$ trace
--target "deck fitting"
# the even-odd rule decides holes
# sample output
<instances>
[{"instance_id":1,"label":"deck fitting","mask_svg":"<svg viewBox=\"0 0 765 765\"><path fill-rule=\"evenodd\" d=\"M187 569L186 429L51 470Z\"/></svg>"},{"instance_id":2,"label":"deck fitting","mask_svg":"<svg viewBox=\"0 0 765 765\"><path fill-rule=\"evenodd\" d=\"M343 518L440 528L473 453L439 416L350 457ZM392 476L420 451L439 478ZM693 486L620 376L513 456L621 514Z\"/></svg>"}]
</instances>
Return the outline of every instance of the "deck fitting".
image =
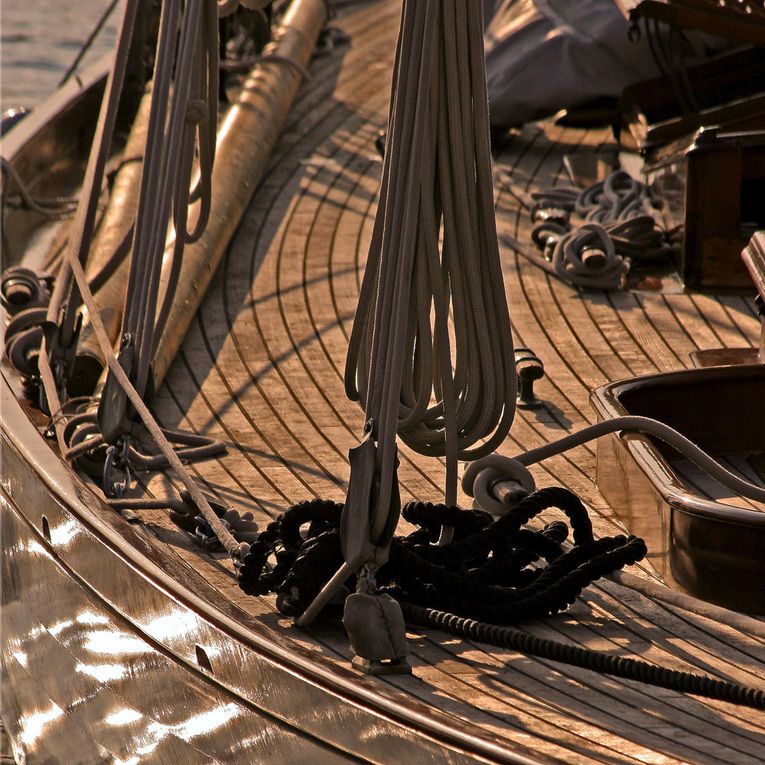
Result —
<instances>
[{"instance_id":1,"label":"deck fitting","mask_svg":"<svg viewBox=\"0 0 765 765\"><path fill-rule=\"evenodd\" d=\"M516 406L522 409L531 409L543 406L543 402L537 398L534 392L534 384L536 380L541 379L544 375L544 366L542 362L530 349L518 346L515 350L515 360L518 383L518 390Z\"/></svg>"}]
</instances>

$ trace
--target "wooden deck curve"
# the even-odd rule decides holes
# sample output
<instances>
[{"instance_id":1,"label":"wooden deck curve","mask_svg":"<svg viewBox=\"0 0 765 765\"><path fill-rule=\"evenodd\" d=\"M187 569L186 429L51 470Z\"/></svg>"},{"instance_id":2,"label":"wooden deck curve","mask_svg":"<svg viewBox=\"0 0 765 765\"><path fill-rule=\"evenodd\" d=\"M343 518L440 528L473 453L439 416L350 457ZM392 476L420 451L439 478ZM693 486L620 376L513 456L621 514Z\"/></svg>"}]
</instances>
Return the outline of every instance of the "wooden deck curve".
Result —
<instances>
[{"instance_id":1,"label":"wooden deck curve","mask_svg":"<svg viewBox=\"0 0 765 765\"><path fill-rule=\"evenodd\" d=\"M363 413L344 398L342 380L345 352L374 214L381 164L373 144L378 130L385 125L391 60L398 19L398 3L379 1L335 22L350 35L351 43L314 62L268 174L259 190L156 402L162 421L221 438L230 449L224 458L194 467L197 476L224 500L266 522L291 503L310 496L342 500L348 473L347 452L360 438ZM456 640L438 633L412 634L414 676L379 680L473 723L500 739L557 762L654 762L753 763L759 761L765 739L765 716L720 703L708 702ZM690 353L699 349L755 345L759 326L752 298L577 290L542 272L509 249L503 248L503 264L516 344L531 347L544 361L547 376L537 386L545 408L518 412L505 452L513 454L595 421L588 397L593 387L624 377L691 366ZM764 640L662 604L610 582L600 582L563 617L527 626L537 634L761 686L765 683ZM608 134L531 125L508 140L496 159L520 189L551 185L562 175L564 152L614 150ZM159 513L153 513L154 530L224 593L295 641L347 662L347 639L340 633L302 633L280 619L270 598L241 598L227 562L199 554ZM623 530L594 485L595 451L592 444L553 459L534 471L539 485L563 484L577 491L592 510L600 535ZM406 452L400 470L403 498L437 499L443 479L443 465ZM509 190L498 185L498 229L527 242L527 217ZM651 577L650 554L643 575Z\"/></svg>"},{"instance_id":2,"label":"wooden deck curve","mask_svg":"<svg viewBox=\"0 0 765 765\"><path fill-rule=\"evenodd\" d=\"M363 413L344 397L342 378L346 348L375 212L382 165L373 141L386 121L391 68L400 3L379 0L352 8L334 21L351 39L314 61L272 162L153 405L162 423L214 436L227 444L227 455L189 468L203 485L240 511L250 510L263 525L292 503L310 497L343 500L348 474L347 452L362 436ZM550 763L761 763L765 744L765 714L719 702L709 701L531 658L431 631L410 633L413 674L364 681L383 695L399 691L446 714L456 728L479 726L487 738L508 749ZM511 456L595 421L589 398L592 388L623 377L691 366L690 352L725 346L756 346L759 330L753 295L747 297L583 290L567 286L503 245L502 258L515 342L532 349L544 361L546 377L536 385L545 407L518 412L504 451ZM566 615L523 626L533 634L765 688L765 631L751 632L680 609L606 579L591 587ZM134 534L147 535L197 571L222 595L278 634L280 643L299 646L347 669L350 653L344 633L326 629L298 630L276 611L273 598L242 596L227 555L203 552L160 511L146 511ZM564 153L614 151L609 133L531 124L497 151L496 161L520 190L552 185L562 176ZM577 492L592 511L596 535L620 533L624 529L595 486L595 447L589 444L532 469L539 485L565 485ZM443 464L403 450L400 472L402 499L437 499L443 488ZM497 183L498 231L528 243L528 217L509 188ZM164 476L140 477L155 495L170 486ZM635 572L647 579L657 577L648 560Z\"/></svg>"}]
</instances>

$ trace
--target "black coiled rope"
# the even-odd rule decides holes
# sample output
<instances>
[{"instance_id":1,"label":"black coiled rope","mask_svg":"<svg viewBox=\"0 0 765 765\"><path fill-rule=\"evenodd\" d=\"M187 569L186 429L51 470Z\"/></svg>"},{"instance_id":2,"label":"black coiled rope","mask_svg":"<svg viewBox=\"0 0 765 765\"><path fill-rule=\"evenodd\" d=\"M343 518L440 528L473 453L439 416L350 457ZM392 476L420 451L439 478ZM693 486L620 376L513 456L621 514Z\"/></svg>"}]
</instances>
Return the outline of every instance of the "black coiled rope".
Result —
<instances>
[{"instance_id":1,"label":"black coiled rope","mask_svg":"<svg viewBox=\"0 0 765 765\"><path fill-rule=\"evenodd\" d=\"M507 626L565 611L591 582L644 558L647 549L642 539L620 535L594 540L590 518L582 502L568 489L551 487L531 493L506 515L496 521L486 512L413 501L403 507L402 516L417 529L392 541L388 563L376 573L378 588L399 600L406 620L466 638L607 674L755 708L765 708L765 691L540 638ZM237 581L244 592L255 595L277 593L277 609L289 616L299 616L343 562L339 528L343 504L314 499L294 505L259 533L247 556L237 566ZM552 507L565 513L569 522L554 521L537 531L523 525ZM454 527L454 539L449 545L435 546L442 523ZM563 548L571 526L573 547ZM356 585L352 578L347 584L350 591Z\"/></svg>"}]
</instances>

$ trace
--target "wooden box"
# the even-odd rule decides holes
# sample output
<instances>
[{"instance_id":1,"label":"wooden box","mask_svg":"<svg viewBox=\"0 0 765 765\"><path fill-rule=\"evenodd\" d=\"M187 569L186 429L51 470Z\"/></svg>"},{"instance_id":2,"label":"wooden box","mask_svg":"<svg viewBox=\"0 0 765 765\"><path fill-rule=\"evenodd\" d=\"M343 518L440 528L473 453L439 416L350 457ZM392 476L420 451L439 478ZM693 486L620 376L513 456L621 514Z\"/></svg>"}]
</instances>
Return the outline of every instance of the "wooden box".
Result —
<instances>
[{"instance_id":1,"label":"wooden box","mask_svg":"<svg viewBox=\"0 0 765 765\"><path fill-rule=\"evenodd\" d=\"M765 228L765 130L725 131L714 127L700 129L690 142L677 142L659 153L648 167L648 176L665 200L664 215L667 229L677 229L681 243L677 266L685 287L702 291L751 290L752 280L741 260L741 252L755 231Z\"/></svg>"}]
</instances>

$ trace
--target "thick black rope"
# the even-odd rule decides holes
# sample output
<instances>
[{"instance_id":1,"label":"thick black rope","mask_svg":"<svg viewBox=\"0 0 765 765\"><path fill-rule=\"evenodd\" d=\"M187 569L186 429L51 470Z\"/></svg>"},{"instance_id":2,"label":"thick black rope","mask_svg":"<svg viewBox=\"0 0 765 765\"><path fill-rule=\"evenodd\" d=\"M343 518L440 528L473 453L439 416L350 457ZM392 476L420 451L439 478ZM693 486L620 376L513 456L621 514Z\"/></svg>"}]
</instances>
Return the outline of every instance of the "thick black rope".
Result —
<instances>
[{"instance_id":1,"label":"thick black rope","mask_svg":"<svg viewBox=\"0 0 765 765\"><path fill-rule=\"evenodd\" d=\"M388 563L376 573L378 588L399 600L406 620L465 638L516 650L523 653L637 681L756 708L765 708L765 691L540 638L506 626L559 613L567 609L591 582L644 558L647 550L642 539L620 535L595 540L586 508L572 492L563 488L546 488L530 494L506 515L496 521L485 512L412 501L402 508L403 517L418 528L407 536L393 538ZM248 594L276 593L278 610L293 617L301 614L343 562L339 530L342 504L316 499L300 503L287 510L258 535L247 556L236 566L239 587ZM569 522L552 521L539 532L522 526L545 510L554 508L564 512ZM454 527L454 540L448 545L434 546L442 523ZM573 547L563 549L571 524ZM356 585L352 578L347 584L349 590Z\"/></svg>"},{"instance_id":2,"label":"thick black rope","mask_svg":"<svg viewBox=\"0 0 765 765\"><path fill-rule=\"evenodd\" d=\"M584 505L572 492L562 488L551 487L539 490L527 496L506 515L482 529L461 539L457 535L453 544L441 546L424 546L415 548L415 552L429 561L440 565L453 567L462 565L467 561L483 557L490 553L499 554L508 547L522 526L545 510L552 508L559 508L568 516L573 532L574 544L578 545L592 540L592 525ZM407 520L407 506L402 512Z\"/></svg>"},{"instance_id":3,"label":"thick black rope","mask_svg":"<svg viewBox=\"0 0 765 765\"><path fill-rule=\"evenodd\" d=\"M565 610L581 593L586 586L602 576L642 559L646 552L644 543L634 538L614 537L576 547L565 553L544 569L523 570L530 581L519 586L501 586L491 583L479 582L467 572L454 571L425 561L402 545L392 545L389 565L395 569L395 583L381 588L400 600L431 606L437 603L440 608L457 612L465 616L503 624L516 623L530 619L553 615ZM383 567L378 577L378 584L389 574Z\"/></svg>"},{"instance_id":4,"label":"thick black rope","mask_svg":"<svg viewBox=\"0 0 765 765\"><path fill-rule=\"evenodd\" d=\"M704 676L657 666L640 660L616 656L535 636L512 628L489 624L409 603L401 603L404 616L409 622L441 630L466 639L492 644L526 654L652 685L759 709L765 709L765 691Z\"/></svg>"}]
</instances>

